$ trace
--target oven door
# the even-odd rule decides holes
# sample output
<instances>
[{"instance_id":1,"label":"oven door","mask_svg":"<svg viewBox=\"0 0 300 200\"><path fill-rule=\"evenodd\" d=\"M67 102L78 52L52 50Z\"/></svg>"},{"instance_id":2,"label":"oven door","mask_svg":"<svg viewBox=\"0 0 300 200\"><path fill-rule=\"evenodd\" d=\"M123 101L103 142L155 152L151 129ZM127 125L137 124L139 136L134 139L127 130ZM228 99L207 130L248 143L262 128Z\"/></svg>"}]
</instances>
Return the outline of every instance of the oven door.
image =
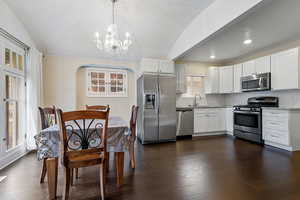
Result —
<instances>
[{"instance_id":1,"label":"oven door","mask_svg":"<svg viewBox=\"0 0 300 200\"><path fill-rule=\"evenodd\" d=\"M254 134L261 135L262 131L262 129L261 112L243 111L234 111L234 128L235 130L239 130L243 132L249 132Z\"/></svg>"}]
</instances>

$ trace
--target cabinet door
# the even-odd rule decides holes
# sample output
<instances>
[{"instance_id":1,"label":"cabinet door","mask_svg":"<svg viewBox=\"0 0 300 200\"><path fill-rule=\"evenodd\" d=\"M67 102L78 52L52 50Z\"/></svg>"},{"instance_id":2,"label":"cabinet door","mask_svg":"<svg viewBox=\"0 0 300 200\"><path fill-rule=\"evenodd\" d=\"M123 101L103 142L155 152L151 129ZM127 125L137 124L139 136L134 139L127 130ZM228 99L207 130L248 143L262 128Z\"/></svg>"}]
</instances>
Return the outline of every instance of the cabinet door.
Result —
<instances>
[{"instance_id":1,"label":"cabinet door","mask_svg":"<svg viewBox=\"0 0 300 200\"><path fill-rule=\"evenodd\" d=\"M229 67L224 67L220 68L220 93L232 93L233 91L233 66L227 66Z\"/></svg>"},{"instance_id":2,"label":"cabinet door","mask_svg":"<svg viewBox=\"0 0 300 200\"><path fill-rule=\"evenodd\" d=\"M243 63L243 76L248 76L256 73L255 64L255 62L256 61L253 60Z\"/></svg>"},{"instance_id":3,"label":"cabinet door","mask_svg":"<svg viewBox=\"0 0 300 200\"><path fill-rule=\"evenodd\" d=\"M174 74L174 62L172 61L165 60L161 60L159 66L159 71L162 73L167 73Z\"/></svg>"},{"instance_id":4,"label":"cabinet door","mask_svg":"<svg viewBox=\"0 0 300 200\"><path fill-rule=\"evenodd\" d=\"M141 71L144 72L158 72L160 63L159 60L151 59L142 59L141 64Z\"/></svg>"},{"instance_id":5,"label":"cabinet door","mask_svg":"<svg viewBox=\"0 0 300 200\"><path fill-rule=\"evenodd\" d=\"M184 64L176 64L175 67L177 82L176 92L179 93L185 93L186 89L185 80L185 69L186 65Z\"/></svg>"},{"instance_id":6,"label":"cabinet door","mask_svg":"<svg viewBox=\"0 0 300 200\"><path fill-rule=\"evenodd\" d=\"M198 113L196 114L195 112L194 119L194 133L204 133L208 132L209 128L208 130L209 118L208 114L204 113Z\"/></svg>"},{"instance_id":7,"label":"cabinet door","mask_svg":"<svg viewBox=\"0 0 300 200\"><path fill-rule=\"evenodd\" d=\"M271 57L269 56L264 56L266 57L262 57L255 60L255 67L256 73L266 73L271 72Z\"/></svg>"},{"instance_id":8,"label":"cabinet door","mask_svg":"<svg viewBox=\"0 0 300 200\"><path fill-rule=\"evenodd\" d=\"M208 75L205 79L205 93L208 94L212 94L219 93L219 67L210 67L208 70Z\"/></svg>"},{"instance_id":9,"label":"cabinet door","mask_svg":"<svg viewBox=\"0 0 300 200\"><path fill-rule=\"evenodd\" d=\"M241 64L237 64L239 65L235 65L234 68L234 92L237 93L241 92L241 82L240 80L242 76L243 72L243 65Z\"/></svg>"},{"instance_id":10,"label":"cabinet door","mask_svg":"<svg viewBox=\"0 0 300 200\"><path fill-rule=\"evenodd\" d=\"M226 108L226 131L230 134L234 133L233 132L233 109L231 108Z\"/></svg>"},{"instance_id":11,"label":"cabinet door","mask_svg":"<svg viewBox=\"0 0 300 200\"><path fill-rule=\"evenodd\" d=\"M274 90L293 89L298 89L299 87L299 64L298 60L299 60L298 48L294 49L293 49L275 54L271 56L271 65L272 81L271 85Z\"/></svg>"}]
</instances>

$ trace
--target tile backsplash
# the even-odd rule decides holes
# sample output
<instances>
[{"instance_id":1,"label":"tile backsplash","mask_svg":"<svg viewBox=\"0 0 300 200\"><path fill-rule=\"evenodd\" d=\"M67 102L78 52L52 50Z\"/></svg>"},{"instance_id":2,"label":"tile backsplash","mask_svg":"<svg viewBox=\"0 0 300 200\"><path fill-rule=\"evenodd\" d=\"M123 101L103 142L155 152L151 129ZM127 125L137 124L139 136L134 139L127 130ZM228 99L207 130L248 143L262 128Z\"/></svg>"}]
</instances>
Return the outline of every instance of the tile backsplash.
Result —
<instances>
[{"instance_id":1,"label":"tile backsplash","mask_svg":"<svg viewBox=\"0 0 300 200\"><path fill-rule=\"evenodd\" d=\"M274 91L254 92L246 93L234 94L226 95L225 98L225 105L228 106L236 105L241 104L245 104L247 103L247 99L251 97L266 96L274 96L279 98L279 106L286 107L295 108L299 108L300 106L300 90L290 90L286 91Z\"/></svg>"},{"instance_id":2,"label":"tile backsplash","mask_svg":"<svg viewBox=\"0 0 300 200\"><path fill-rule=\"evenodd\" d=\"M198 97L197 100L197 104L200 106L224 106L225 104L225 99L224 95L216 94L218 95L207 95L201 96L201 98ZM177 95L176 102L176 106L179 107L186 107L191 105L192 107L194 104L195 98L193 97L187 97L183 95Z\"/></svg>"}]
</instances>

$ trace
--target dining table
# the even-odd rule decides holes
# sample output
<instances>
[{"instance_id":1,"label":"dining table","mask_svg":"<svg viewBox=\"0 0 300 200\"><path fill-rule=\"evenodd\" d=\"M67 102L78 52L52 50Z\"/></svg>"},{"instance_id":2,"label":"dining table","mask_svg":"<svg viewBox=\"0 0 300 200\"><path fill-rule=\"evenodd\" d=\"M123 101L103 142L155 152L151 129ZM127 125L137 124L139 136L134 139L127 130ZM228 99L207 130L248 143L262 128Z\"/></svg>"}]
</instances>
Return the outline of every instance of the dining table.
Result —
<instances>
[{"instance_id":1,"label":"dining table","mask_svg":"<svg viewBox=\"0 0 300 200\"><path fill-rule=\"evenodd\" d=\"M46 159L47 176L49 195L50 200L56 199L57 193L58 166L59 162L58 161L61 155L60 150L60 133L59 126L56 124L40 131L35 137L37 148L37 159L42 160ZM117 185L122 185L123 181L124 173L124 153L129 151L129 147L134 140L132 137L127 121L126 121L120 117L113 116L110 117L108 122L107 139L107 152L111 152L115 153L116 157Z\"/></svg>"}]
</instances>

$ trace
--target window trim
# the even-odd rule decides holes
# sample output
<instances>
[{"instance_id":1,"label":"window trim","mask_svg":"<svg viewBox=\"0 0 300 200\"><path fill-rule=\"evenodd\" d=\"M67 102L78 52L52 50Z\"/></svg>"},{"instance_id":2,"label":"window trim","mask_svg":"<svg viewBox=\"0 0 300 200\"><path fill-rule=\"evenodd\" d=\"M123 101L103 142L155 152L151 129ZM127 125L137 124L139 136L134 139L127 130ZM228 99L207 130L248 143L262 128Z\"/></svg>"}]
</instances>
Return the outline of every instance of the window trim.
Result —
<instances>
[{"instance_id":1,"label":"window trim","mask_svg":"<svg viewBox=\"0 0 300 200\"><path fill-rule=\"evenodd\" d=\"M118 69L100 68L102 69L94 68L90 68L86 70L86 96L90 98L115 98L127 98L128 96L128 74L127 70ZM91 78L90 74L93 72L97 73L101 72L105 74L104 78L105 82L105 92L102 93L98 92L92 92L90 91L91 85ZM110 75L112 73L119 73L124 75L123 84L123 88L124 92L122 93L115 93L110 91L110 80L111 82Z\"/></svg>"}]
</instances>

